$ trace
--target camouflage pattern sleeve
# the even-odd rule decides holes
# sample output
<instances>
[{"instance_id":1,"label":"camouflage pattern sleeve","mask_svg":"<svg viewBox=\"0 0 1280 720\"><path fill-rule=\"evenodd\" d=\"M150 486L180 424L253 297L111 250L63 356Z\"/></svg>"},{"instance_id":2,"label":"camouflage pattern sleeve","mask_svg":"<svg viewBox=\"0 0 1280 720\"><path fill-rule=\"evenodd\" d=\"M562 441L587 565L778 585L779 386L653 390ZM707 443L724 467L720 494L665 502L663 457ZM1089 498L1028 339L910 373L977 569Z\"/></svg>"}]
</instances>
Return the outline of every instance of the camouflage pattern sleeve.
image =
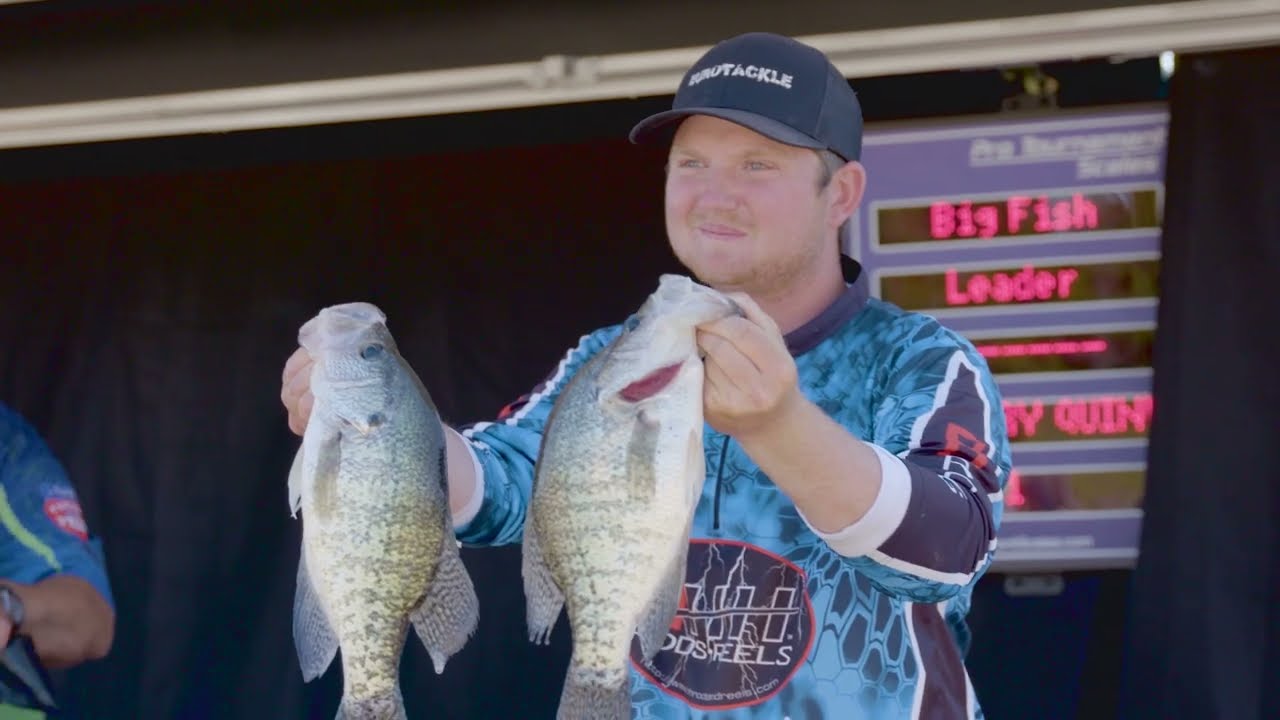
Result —
<instances>
[{"instance_id":1,"label":"camouflage pattern sleeve","mask_svg":"<svg viewBox=\"0 0 1280 720\"><path fill-rule=\"evenodd\" d=\"M528 503L532 493L535 466L545 425L552 408L565 384L582 365L617 336L622 326L612 326L584 336L576 347L566 353L553 372L530 392L504 408L495 420L476 423L458 429L472 451L477 470L478 502L474 502L455 518L455 531L459 540L468 546L495 546L520 542Z\"/></svg>"},{"instance_id":2,"label":"camouflage pattern sleeve","mask_svg":"<svg viewBox=\"0 0 1280 720\"><path fill-rule=\"evenodd\" d=\"M984 360L966 339L933 322L912 333L910 343L893 351L894 359L884 377L885 383L873 397L874 429L870 444L880 459L882 471L881 491L867 514L852 526L835 534L818 534L888 594L919 602L939 602L955 596L984 572L992 560L1003 509L1003 489L1011 468L1011 455L1000 394Z\"/></svg>"}]
</instances>

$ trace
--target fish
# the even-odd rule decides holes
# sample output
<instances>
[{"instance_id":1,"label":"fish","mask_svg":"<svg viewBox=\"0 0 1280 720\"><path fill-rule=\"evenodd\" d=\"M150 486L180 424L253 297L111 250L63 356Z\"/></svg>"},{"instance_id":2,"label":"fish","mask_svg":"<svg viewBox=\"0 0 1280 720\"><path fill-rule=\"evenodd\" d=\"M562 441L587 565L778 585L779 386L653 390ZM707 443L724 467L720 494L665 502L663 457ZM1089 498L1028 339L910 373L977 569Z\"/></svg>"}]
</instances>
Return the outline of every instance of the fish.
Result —
<instances>
[{"instance_id":1,"label":"fish","mask_svg":"<svg viewBox=\"0 0 1280 720\"><path fill-rule=\"evenodd\" d=\"M381 308L369 302L352 302L325 307L300 327L297 340L313 359L310 381L315 404L288 477L290 515L301 513L302 535L292 619L294 644L304 681L309 682L327 671L340 647L343 693L335 716L337 720L400 720L406 717L399 681L399 665L411 624L440 675L449 659L463 648L479 624L478 601L471 577L461 558L448 503L444 426L429 393L398 349Z\"/></svg>"},{"instance_id":2,"label":"fish","mask_svg":"<svg viewBox=\"0 0 1280 720\"><path fill-rule=\"evenodd\" d=\"M522 570L529 641L545 646L563 609L567 614L573 644L558 707L557 720L631 718L627 661L635 637L647 662L657 653L674 618L685 578L691 522L705 481L703 394L705 372L696 340L697 325L744 312L729 297L683 275L662 274L656 289L624 323L620 334L575 372L554 402L541 438L522 540Z\"/></svg>"}]
</instances>

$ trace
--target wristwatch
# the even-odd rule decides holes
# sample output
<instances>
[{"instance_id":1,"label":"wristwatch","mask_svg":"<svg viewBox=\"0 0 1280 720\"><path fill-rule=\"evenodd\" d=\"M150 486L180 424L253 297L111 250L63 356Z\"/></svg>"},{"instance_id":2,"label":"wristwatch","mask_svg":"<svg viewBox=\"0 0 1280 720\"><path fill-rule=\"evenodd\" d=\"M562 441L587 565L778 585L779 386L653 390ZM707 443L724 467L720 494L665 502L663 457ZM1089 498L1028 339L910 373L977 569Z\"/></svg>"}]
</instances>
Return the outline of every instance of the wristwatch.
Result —
<instances>
[{"instance_id":1,"label":"wristwatch","mask_svg":"<svg viewBox=\"0 0 1280 720\"><path fill-rule=\"evenodd\" d=\"M16 637L25 617L24 606L19 596L10 588L6 586L0 586L0 613L7 617L11 625L9 637L9 643Z\"/></svg>"}]
</instances>

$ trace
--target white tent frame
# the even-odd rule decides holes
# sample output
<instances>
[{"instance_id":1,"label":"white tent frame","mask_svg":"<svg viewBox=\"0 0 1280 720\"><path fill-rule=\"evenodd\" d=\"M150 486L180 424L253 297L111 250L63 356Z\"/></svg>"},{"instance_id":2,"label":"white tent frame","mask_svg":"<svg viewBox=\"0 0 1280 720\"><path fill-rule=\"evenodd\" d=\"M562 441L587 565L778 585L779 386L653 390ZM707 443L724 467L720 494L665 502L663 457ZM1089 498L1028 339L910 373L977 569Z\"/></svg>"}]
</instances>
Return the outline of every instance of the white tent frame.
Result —
<instances>
[{"instance_id":1,"label":"white tent frame","mask_svg":"<svg viewBox=\"0 0 1280 720\"><path fill-rule=\"evenodd\" d=\"M45 105L0 109L0 149L385 119L672 94L686 69L708 48L701 46L586 57L553 56L526 62ZM889 29L812 35L800 38L827 52L841 72L852 78L957 69L997 67L1090 57L1120 58L1155 55L1167 51L1183 52L1280 44L1280 0L1196 0L1152 5Z\"/></svg>"}]
</instances>

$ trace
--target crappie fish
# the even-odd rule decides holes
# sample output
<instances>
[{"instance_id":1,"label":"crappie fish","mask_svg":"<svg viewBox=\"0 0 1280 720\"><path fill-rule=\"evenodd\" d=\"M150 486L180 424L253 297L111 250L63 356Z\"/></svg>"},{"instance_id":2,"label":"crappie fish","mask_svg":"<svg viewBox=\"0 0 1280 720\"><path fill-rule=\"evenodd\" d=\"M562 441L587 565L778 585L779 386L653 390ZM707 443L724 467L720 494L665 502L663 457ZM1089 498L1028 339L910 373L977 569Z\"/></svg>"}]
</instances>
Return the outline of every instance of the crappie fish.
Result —
<instances>
[{"instance_id":1,"label":"crappie fish","mask_svg":"<svg viewBox=\"0 0 1280 720\"><path fill-rule=\"evenodd\" d=\"M647 660L658 651L674 618L685 575L690 527L706 474L702 443L704 369L696 343L696 325L742 312L728 297L680 275L663 275L656 290L627 323L622 334L590 360L569 381L550 412L537 463L532 498L524 528L522 567L530 641L546 644L562 609L566 607L574 645L560 701L558 718L631 718L627 659L635 635Z\"/></svg>"},{"instance_id":2,"label":"crappie fish","mask_svg":"<svg viewBox=\"0 0 1280 720\"><path fill-rule=\"evenodd\" d=\"M314 360L311 378L314 408L289 476L290 510L302 513L303 533L293 613L293 637L305 681L321 676L342 647L343 695L336 716L339 720L405 719L399 683L400 659L410 623L441 674L447 659L463 647L478 624L478 604L472 581L461 560L448 505L444 428L430 397L414 371L400 355L381 309L364 302L327 307L301 327L298 340Z\"/></svg>"}]
</instances>

